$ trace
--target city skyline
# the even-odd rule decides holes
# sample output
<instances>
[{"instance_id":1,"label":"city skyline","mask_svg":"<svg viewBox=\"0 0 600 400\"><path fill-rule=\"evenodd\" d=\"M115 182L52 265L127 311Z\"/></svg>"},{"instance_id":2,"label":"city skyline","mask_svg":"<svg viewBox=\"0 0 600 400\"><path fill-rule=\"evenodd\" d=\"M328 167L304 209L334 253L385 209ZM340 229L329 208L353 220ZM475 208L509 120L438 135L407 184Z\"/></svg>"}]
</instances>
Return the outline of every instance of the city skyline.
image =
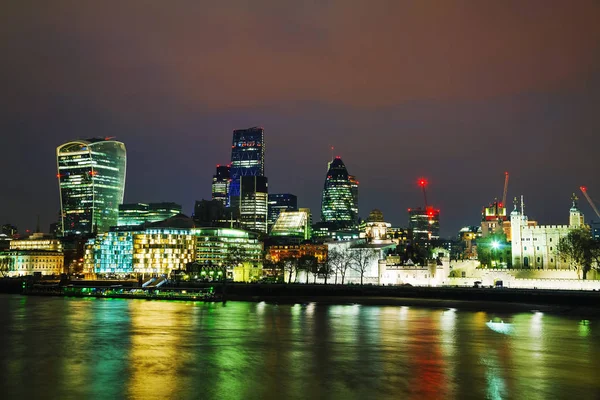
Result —
<instances>
[{"instance_id":1,"label":"city skyline","mask_svg":"<svg viewBox=\"0 0 600 400\"><path fill-rule=\"evenodd\" d=\"M0 118L6 152L1 160L3 193L0 197L0 222L16 224L21 231L35 228L38 214L43 231L55 220L59 206L56 181L48 172L54 167L52 148L79 137L115 136L129 147L125 203L175 201L190 215L195 199L209 199L214 165L227 163L232 129L262 125L268 134L267 173L271 190L297 194L300 204L318 214L324 164L329 158L331 144L360 180L360 215L365 219L371 209L378 208L395 227L408 225L407 209L422 205L416 177L428 177L430 203L441 210L441 236L452 236L464 225L478 224L482 207L502 196L503 171L511 172L509 198L524 194L531 217L544 223L566 223L562 210L571 194L584 184L592 197L600 198L595 156L600 145L600 126L595 107L600 101L599 5L595 2L504 2L502 7L483 3L460 8L455 1L436 8L426 1L408 8L391 1L369 6L357 3L297 4L270 9L265 5L232 7L236 18L225 18L225 6L145 7L133 0L128 8L73 4L68 18L59 8L32 8L14 2L5 11L7 33L0 40L6 50L1 77L6 80ZM580 204L587 221L595 218L592 210L584 203ZM160 35L153 28L157 19L165 22Z\"/></svg>"}]
</instances>

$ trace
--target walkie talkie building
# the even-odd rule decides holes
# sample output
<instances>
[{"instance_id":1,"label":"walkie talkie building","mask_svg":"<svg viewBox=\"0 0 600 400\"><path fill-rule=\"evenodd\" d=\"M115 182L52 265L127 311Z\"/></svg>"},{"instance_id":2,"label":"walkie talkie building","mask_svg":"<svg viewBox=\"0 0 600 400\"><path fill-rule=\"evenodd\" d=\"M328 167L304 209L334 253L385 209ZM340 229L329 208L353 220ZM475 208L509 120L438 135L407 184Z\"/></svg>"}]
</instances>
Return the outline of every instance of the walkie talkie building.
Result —
<instances>
[{"instance_id":1,"label":"walkie talkie building","mask_svg":"<svg viewBox=\"0 0 600 400\"><path fill-rule=\"evenodd\" d=\"M126 171L126 149L123 143L107 138L92 138L94 139L78 140L66 143L57 148L57 176L59 185L61 209L62 235L83 234L98 232L106 232L112 226L116 226L118 222L118 216L119 204L123 203Z\"/></svg>"}]
</instances>

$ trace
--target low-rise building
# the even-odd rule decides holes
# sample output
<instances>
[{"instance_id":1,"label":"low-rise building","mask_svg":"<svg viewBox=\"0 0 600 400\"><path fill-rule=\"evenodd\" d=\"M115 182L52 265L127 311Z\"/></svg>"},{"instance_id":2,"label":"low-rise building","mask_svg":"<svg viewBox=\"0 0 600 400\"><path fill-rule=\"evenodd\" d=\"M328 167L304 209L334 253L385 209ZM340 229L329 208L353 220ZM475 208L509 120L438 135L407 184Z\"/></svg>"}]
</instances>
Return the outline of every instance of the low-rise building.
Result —
<instances>
[{"instance_id":1,"label":"low-rise building","mask_svg":"<svg viewBox=\"0 0 600 400\"><path fill-rule=\"evenodd\" d=\"M64 256L62 252L49 250L8 250L10 251L0 252L0 271L11 277L32 275L36 274L47 275L60 275L64 269Z\"/></svg>"},{"instance_id":2,"label":"low-rise building","mask_svg":"<svg viewBox=\"0 0 600 400\"><path fill-rule=\"evenodd\" d=\"M57 239L52 235L41 233L34 233L29 236L25 238L19 239L13 239L10 243L10 250L39 250L62 251L63 247L61 241Z\"/></svg>"}]
</instances>

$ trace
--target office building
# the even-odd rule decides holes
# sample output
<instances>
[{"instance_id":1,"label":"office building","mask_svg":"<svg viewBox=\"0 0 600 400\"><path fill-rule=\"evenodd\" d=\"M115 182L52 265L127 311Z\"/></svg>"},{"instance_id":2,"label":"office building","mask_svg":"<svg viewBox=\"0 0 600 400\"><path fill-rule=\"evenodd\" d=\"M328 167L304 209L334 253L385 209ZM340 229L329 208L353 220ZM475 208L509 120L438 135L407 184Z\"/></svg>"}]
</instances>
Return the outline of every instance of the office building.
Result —
<instances>
[{"instance_id":1,"label":"office building","mask_svg":"<svg viewBox=\"0 0 600 400\"><path fill-rule=\"evenodd\" d=\"M10 242L10 250L42 250L57 251L59 252L63 250L63 247L61 241L57 239L52 235L41 233L34 233L29 236L25 238L19 239L15 239Z\"/></svg>"},{"instance_id":2,"label":"office building","mask_svg":"<svg viewBox=\"0 0 600 400\"><path fill-rule=\"evenodd\" d=\"M118 226L130 226L161 221L181 213L182 211L182 206L178 204L170 202L162 202L160 203L139 203L123 204L119 205L119 209Z\"/></svg>"},{"instance_id":3,"label":"office building","mask_svg":"<svg viewBox=\"0 0 600 400\"><path fill-rule=\"evenodd\" d=\"M330 162L322 193L321 214L321 222L334 226L342 228L351 228L357 226L357 212L356 208L357 192L353 193L353 185L349 178L347 169L339 156Z\"/></svg>"},{"instance_id":4,"label":"office building","mask_svg":"<svg viewBox=\"0 0 600 400\"><path fill-rule=\"evenodd\" d=\"M413 244L421 245L426 247L430 245L432 241L438 240L440 228L439 221L439 216L440 210L432 207L428 207L425 209L419 207L419 208L408 209L409 219L409 229L412 233L412 238Z\"/></svg>"},{"instance_id":5,"label":"office building","mask_svg":"<svg viewBox=\"0 0 600 400\"><path fill-rule=\"evenodd\" d=\"M280 193L276 194L268 194L268 219L269 227L272 227L275 222L282 211L298 211L297 200L297 196L287 193Z\"/></svg>"},{"instance_id":6,"label":"office building","mask_svg":"<svg viewBox=\"0 0 600 400\"><path fill-rule=\"evenodd\" d=\"M282 211L270 232L270 235L274 237L279 237L296 238L299 240L306 240L310 239L311 228L310 219L310 209L301 209L298 211Z\"/></svg>"},{"instance_id":7,"label":"office building","mask_svg":"<svg viewBox=\"0 0 600 400\"><path fill-rule=\"evenodd\" d=\"M241 187L241 183L240 178L244 176L265 176L265 151L264 132L263 128L253 127L253 128L234 130L233 135L230 171L230 175L231 181L229 191L229 198L228 205L234 207L239 207L239 199Z\"/></svg>"},{"instance_id":8,"label":"office building","mask_svg":"<svg viewBox=\"0 0 600 400\"><path fill-rule=\"evenodd\" d=\"M66 143L57 148L57 175L60 192L62 235L82 234L108 231L111 226L116 226L118 222L118 206L123 202L125 182L126 162L126 149L123 143L107 138L96 138L85 140L78 140Z\"/></svg>"},{"instance_id":9,"label":"office building","mask_svg":"<svg viewBox=\"0 0 600 400\"><path fill-rule=\"evenodd\" d=\"M213 175L212 186L212 200L216 200L220 202L227 207L228 195L230 188L231 177L230 176L230 165L217 165L215 175Z\"/></svg>"},{"instance_id":10,"label":"office building","mask_svg":"<svg viewBox=\"0 0 600 400\"><path fill-rule=\"evenodd\" d=\"M262 176L241 176L240 206L240 220L241 226L245 229L267 233L268 200L268 182L266 177Z\"/></svg>"}]
</instances>

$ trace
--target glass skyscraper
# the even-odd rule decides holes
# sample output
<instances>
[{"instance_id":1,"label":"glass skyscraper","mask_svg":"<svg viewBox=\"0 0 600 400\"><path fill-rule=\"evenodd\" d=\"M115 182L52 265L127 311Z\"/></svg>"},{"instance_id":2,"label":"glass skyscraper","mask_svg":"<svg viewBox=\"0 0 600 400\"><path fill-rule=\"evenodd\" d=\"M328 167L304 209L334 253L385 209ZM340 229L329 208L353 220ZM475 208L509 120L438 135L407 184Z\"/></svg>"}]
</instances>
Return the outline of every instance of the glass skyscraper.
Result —
<instances>
[{"instance_id":1,"label":"glass skyscraper","mask_svg":"<svg viewBox=\"0 0 600 400\"><path fill-rule=\"evenodd\" d=\"M273 226L279 215L283 211L298 211L297 200L297 196L287 193L279 193L275 194L268 194L268 220L269 226Z\"/></svg>"},{"instance_id":2,"label":"glass skyscraper","mask_svg":"<svg viewBox=\"0 0 600 400\"><path fill-rule=\"evenodd\" d=\"M413 244L417 244L427 246L431 243L432 240L438 240L440 236L439 231L440 227L439 222L439 216L440 210L429 206L426 209L422 208L414 208L408 210L409 218L409 228L412 232Z\"/></svg>"},{"instance_id":3,"label":"glass skyscraper","mask_svg":"<svg viewBox=\"0 0 600 400\"><path fill-rule=\"evenodd\" d=\"M333 161L329 163L329 167L322 194L321 215L321 222L334 225L339 227L348 228L354 227L357 222L357 208L355 204L355 200L357 196L353 195L353 185L349 177L346 167L340 157L336 157Z\"/></svg>"},{"instance_id":4,"label":"glass skyscraper","mask_svg":"<svg viewBox=\"0 0 600 400\"><path fill-rule=\"evenodd\" d=\"M264 132L263 128L253 127L253 128L234 130L233 135L230 172L231 181L229 191L229 196L228 206L232 206L236 207L239 205L240 187L240 178L243 176L264 176L265 171L264 158L265 151Z\"/></svg>"},{"instance_id":5,"label":"glass skyscraper","mask_svg":"<svg viewBox=\"0 0 600 400\"><path fill-rule=\"evenodd\" d=\"M148 223L162 221L181 213L182 211L182 206L178 204L170 202L164 202L160 203L143 203L123 204L119 205L119 209L118 226L133 226Z\"/></svg>"},{"instance_id":6,"label":"glass skyscraper","mask_svg":"<svg viewBox=\"0 0 600 400\"><path fill-rule=\"evenodd\" d=\"M78 140L66 143L57 148L57 163L61 208L61 219L63 235L105 232L112 226L116 226L118 221L118 206L123 202L126 170L126 149L123 143L107 138L96 138L84 140Z\"/></svg>"},{"instance_id":7,"label":"glass skyscraper","mask_svg":"<svg viewBox=\"0 0 600 400\"><path fill-rule=\"evenodd\" d=\"M212 187L212 200L217 200L221 202L223 206L227 206L228 195L231 181L230 174L230 165L217 165L216 172L213 176Z\"/></svg>"}]
</instances>

